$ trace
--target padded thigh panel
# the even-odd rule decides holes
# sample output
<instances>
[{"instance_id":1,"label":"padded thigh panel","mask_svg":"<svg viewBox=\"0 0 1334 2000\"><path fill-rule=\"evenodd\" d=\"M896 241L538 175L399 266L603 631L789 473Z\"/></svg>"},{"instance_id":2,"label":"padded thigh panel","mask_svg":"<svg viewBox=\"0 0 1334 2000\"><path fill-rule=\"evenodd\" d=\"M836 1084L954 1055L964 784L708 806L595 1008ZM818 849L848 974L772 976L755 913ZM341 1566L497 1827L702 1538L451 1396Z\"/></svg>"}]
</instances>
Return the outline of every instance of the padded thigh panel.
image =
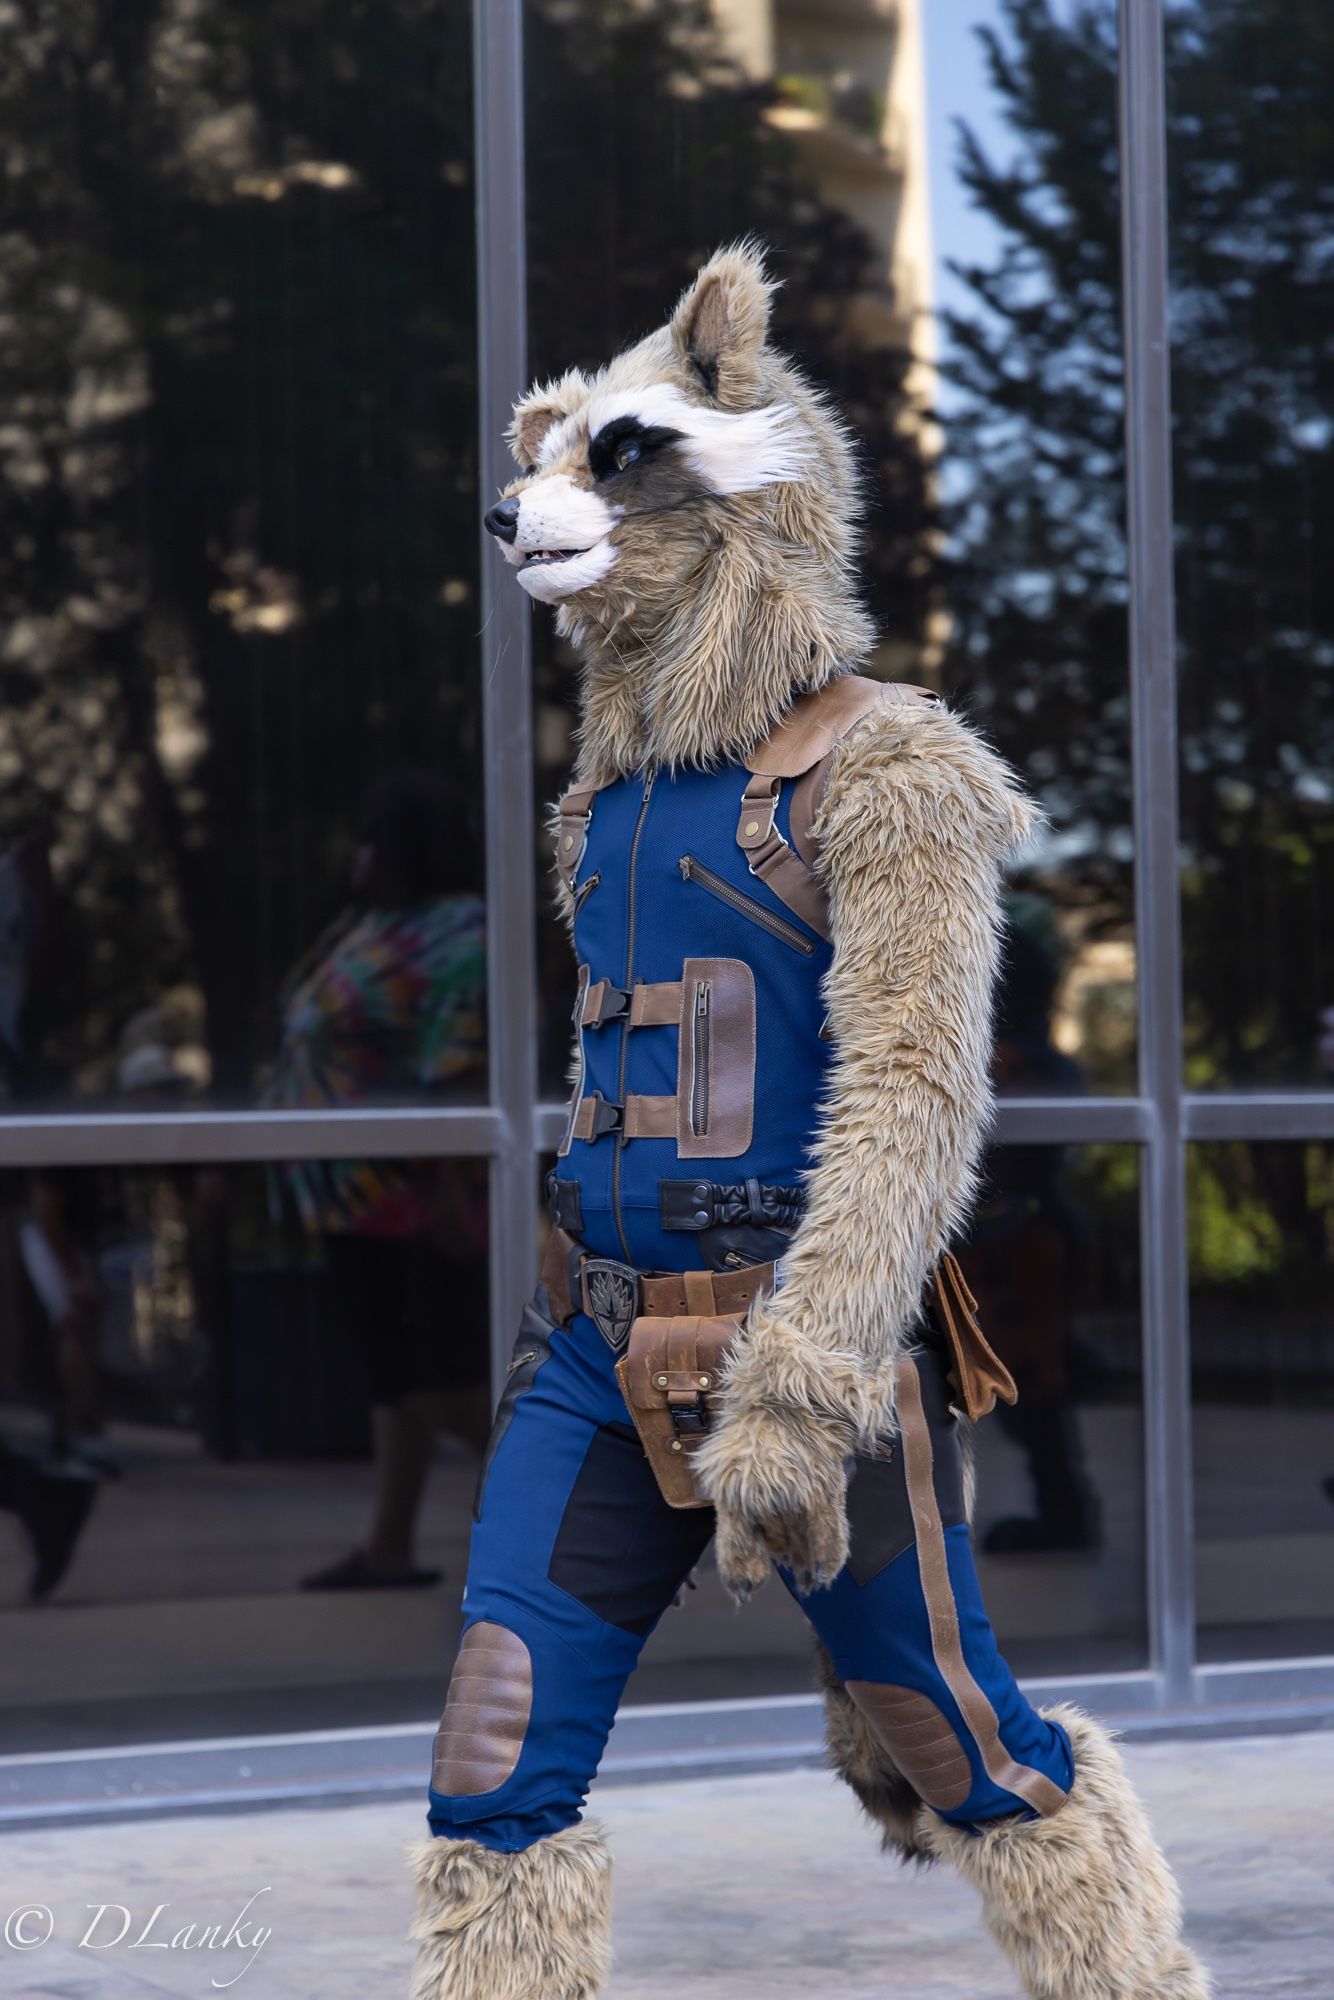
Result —
<instances>
[{"instance_id":1,"label":"padded thigh panel","mask_svg":"<svg viewBox=\"0 0 1334 2000\"><path fill-rule=\"evenodd\" d=\"M886 1458L857 1457L848 1492L848 1519L850 1535L849 1572L858 1586L864 1586L913 1545L915 1539L912 1512L908 1497L901 1444L895 1442ZM915 1356L924 1409L931 1438L936 1498L944 1527L954 1526L966 1520L962 1456L957 1423L950 1410L950 1391L943 1358L928 1350Z\"/></svg>"},{"instance_id":2,"label":"padded thigh panel","mask_svg":"<svg viewBox=\"0 0 1334 2000\"><path fill-rule=\"evenodd\" d=\"M712 1509L672 1509L663 1499L635 1431L615 1423L595 1432L566 1505L549 1564L548 1579L608 1623L641 1637L650 1631L706 1549L714 1530Z\"/></svg>"},{"instance_id":3,"label":"padded thigh panel","mask_svg":"<svg viewBox=\"0 0 1334 2000\"><path fill-rule=\"evenodd\" d=\"M498 1789L512 1775L522 1750L532 1707L532 1664L527 1645L518 1635L495 1623L481 1622L470 1627L464 1635L451 1678L444 1712L435 1741L432 1788L445 1797L477 1796Z\"/></svg>"}]
</instances>

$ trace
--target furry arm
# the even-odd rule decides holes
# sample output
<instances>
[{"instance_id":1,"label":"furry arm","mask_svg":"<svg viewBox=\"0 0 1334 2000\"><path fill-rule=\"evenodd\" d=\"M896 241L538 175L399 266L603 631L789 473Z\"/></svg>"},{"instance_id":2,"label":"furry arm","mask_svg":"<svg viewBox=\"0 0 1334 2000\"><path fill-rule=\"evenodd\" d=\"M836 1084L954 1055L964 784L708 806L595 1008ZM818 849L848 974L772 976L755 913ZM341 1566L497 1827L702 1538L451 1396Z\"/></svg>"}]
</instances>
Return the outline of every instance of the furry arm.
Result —
<instances>
[{"instance_id":1,"label":"furry arm","mask_svg":"<svg viewBox=\"0 0 1334 2000\"><path fill-rule=\"evenodd\" d=\"M847 1558L843 1460L893 1430L893 1366L919 1317L927 1275L968 1214L990 1110L991 996L997 959L1003 864L1037 819L1006 768L971 729L943 709L884 706L851 733L838 748L815 831L831 907L834 955L824 991L835 1056L808 1179L806 1214L783 1261L781 1290L753 1308L730 1364L719 1423L694 1462L718 1510L718 1560L726 1582L741 1596L761 1582L773 1557L790 1565L803 1589L832 1579Z\"/></svg>"}]
</instances>

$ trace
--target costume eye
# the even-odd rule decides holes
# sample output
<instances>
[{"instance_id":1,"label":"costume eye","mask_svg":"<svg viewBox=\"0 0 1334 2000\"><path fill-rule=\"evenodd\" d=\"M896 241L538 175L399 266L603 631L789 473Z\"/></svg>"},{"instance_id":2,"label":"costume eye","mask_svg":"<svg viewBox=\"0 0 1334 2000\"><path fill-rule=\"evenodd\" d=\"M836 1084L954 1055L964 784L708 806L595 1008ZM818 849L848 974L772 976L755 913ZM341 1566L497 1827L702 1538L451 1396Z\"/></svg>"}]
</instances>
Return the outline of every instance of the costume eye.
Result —
<instances>
[{"instance_id":1,"label":"costume eye","mask_svg":"<svg viewBox=\"0 0 1334 2000\"><path fill-rule=\"evenodd\" d=\"M628 438L617 447L614 457L614 463L618 471L624 471L631 464L639 460L642 455L642 447L638 441Z\"/></svg>"}]
</instances>

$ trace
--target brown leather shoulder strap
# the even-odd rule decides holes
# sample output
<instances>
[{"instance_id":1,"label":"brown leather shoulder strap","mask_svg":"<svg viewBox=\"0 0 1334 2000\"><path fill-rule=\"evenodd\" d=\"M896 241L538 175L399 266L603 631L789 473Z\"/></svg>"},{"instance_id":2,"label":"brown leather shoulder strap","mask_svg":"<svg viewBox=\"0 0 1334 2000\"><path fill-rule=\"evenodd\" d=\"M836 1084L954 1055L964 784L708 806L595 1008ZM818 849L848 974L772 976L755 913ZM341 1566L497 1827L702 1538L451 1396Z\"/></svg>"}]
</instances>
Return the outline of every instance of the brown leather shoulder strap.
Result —
<instances>
[{"instance_id":1,"label":"brown leather shoulder strap","mask_svg":"<svg viewBox=\"0 0 1334 2000\"><path fill-rule=\"evenodd\" d=\"M751 871L763 878L774 893L823 938L830 938L827 899L813 872L817 852L810 833L828 782L830 757L837 742L876 708L885 704L936 705L939 698L926 689L903 683L883 683L850 673L801 698L787 716L746 761L752 778L743 796L737 839L747 856ZM790 815L790 846L773 822L782 779L795 778Z\"/></svg>"},{"instance_id":2,"label":"brown leather shoulder strap","mask_svg":"<svg viewBox=\"0 0 1334 2000\"><path fill-rule=\"evenodd\" d=\"M886 683L847 673L799 699L788 714L746 758L746 766L753 774L783 778L800 777L828 756L839 739L881 703L934 704L939 700L931 691L905 683Z\"/></svg>"},{"instance_id":3,"label":"brown leather shoulder strap","mask_svg":"<svg viewBox=\"0 0 1334 2000\"><path fill-rule=\"evenodd\" d=\"M558 875L565 888L570 888L586 847L593 806L599 786L574 786L563 795L557 806L555 863Z\"/></svg>"}]
</instances>

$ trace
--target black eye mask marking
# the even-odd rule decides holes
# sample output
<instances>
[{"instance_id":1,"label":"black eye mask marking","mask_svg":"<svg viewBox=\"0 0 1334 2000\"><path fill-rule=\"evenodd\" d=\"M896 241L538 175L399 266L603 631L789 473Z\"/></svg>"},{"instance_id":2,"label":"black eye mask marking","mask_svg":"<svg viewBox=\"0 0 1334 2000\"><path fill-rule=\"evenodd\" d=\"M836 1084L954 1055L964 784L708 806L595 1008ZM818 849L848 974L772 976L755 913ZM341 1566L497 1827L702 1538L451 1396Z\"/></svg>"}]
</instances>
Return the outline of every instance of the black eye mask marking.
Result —
<instances>
[{"instance_id":1,"label":"black eye mask marking","mask_svg":"<svg viewBox=\"0 0 1334 2000\"><path fill-rule=\"evenodd\" d=\"M632 415L611 420L589 444L589 466L595 478L601 480L618 477L632 466L622 467L617 464L617 454L627 446L636 447L638 455L634 463L641 463L663 447L680 440L682 433L670 427L646 425Z\"/></svg>"}]
</instances>

